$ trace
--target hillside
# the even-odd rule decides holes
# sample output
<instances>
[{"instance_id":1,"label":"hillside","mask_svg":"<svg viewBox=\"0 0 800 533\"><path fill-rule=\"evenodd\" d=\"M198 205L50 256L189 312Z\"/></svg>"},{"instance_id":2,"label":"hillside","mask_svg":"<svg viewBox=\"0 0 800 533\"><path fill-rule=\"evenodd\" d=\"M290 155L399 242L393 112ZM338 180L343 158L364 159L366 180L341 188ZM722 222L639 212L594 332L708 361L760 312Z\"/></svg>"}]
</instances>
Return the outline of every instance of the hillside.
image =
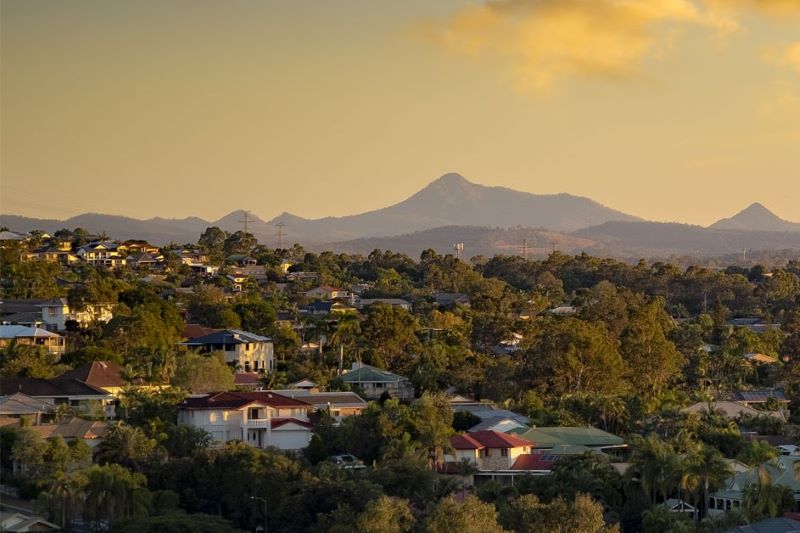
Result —
<instances>
[{"instance_id":1,"label":"hillside","mask_svg":"<svg viewBox=\"0 0 800 533\"><path fill-rule=\"evenodd\" d=\"M778 232L793 231L800 231L800 223L787 221L779 217L772 212L760 203L754 203L749 206L732 217L719 220L710 226L710 228L719 229L760 231L774 231Z\"/></svg>"},{"instance_id":2,"label":"hillside","mask_svg":"<svg viewBox=\"0 0 800 533\"><path fill-rule=\"evenodd\" d=\"M743 250L765 250L800 249L800 233L732 230L717 229L676 223L640 222L609 222L600 225L575 231L572 235L594 240L606 253L617 255L635 255L646 256L672 254L684 254L700 256L712 256L739 253Z\"/></svg>"},{"instance_id":3,"label":"hillside","mask_svg":"<svg viewBox=\"0 0 800 533\"><path fill-rule=\"evenodd\" d=\"M493 228L474 226L447 226L391 237L375 237L358 239L321 246L338 252L367 254L376 249L388 249L406 254L412 257L418 257L423 250L430 248L441 254L454 254L453 244L460 242L464 244L463 257L467 258L479 255L492 256L497 254L512 255L521 255L523 251L523 242L526 241L528 256L532 258L545 256L555 249L571 252L577 252L592 249L595 244L592 240L571 235L541 229L521 228Z\"/></svg>"}]
</instances>

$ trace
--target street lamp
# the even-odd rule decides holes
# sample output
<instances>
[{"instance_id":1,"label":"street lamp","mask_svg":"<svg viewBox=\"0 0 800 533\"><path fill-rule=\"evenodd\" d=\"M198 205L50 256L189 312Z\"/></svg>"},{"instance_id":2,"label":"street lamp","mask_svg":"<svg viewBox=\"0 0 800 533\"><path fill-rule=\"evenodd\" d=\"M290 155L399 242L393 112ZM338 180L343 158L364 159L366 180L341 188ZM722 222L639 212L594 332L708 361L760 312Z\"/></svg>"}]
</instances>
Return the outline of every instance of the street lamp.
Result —
<instances>
[{"instance_id":1,"label":"street lamp","mask_svg":"<svg viewBox=\"0 0 800 533\"><path fill-rule=\"evenodd\" d=\"M259 497L255 496L250 496L250 500L257 500L263 502L264 506L264 533L267 533L267 500L264 498Z\"/></svg>"}]
</instances>

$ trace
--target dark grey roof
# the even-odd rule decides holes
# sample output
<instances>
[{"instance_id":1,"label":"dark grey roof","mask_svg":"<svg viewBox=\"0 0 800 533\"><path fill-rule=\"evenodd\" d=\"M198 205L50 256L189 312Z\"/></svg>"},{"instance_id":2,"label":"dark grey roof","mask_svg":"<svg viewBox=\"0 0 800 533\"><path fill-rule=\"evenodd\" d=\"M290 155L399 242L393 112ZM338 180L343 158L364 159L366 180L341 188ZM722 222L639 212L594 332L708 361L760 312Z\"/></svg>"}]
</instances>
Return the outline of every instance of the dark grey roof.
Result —
<instances>
[{"instance_id":1,"label":"dark grey roof","mask_svg":"<svg viewBox=\"0 0 800 533\"><path fill-rule=\"evenodd\" d=\"M49 380L33 378L2 378L0 381L0 394L6 395L19 392L32 397L57 397L80 396L95 396L99 399L110 395L105 391L92 386L75 379L57 380Z\"/></svg>"},{"instance_id":2,"label":"dark grey roof","mask_svg":"<svg viewBox=\"0 0 800 533\"><path fill-rule=\"evenodd\" d=\"M739 391L734 394L734 398L736 401L751 402L765 402L769 399L772 398L780 402L787 402L789 401L782 390L763 390L761 391Z\"/></svg>"},{"instance_id":3,"label":"dark grey roof","mask_svg":"<svg viewBox=\"0 0 800 533\"><path fill-rule=\"evenodd\" d=\"M752 524L740 526L727 531L726 533L787 533L800 532L800 521L793 520L786 518L770 518Z\"/></svg>"},{"instance_id":4,"label":"dark grey roof","mask_svg":"<svg viewBox=\"0 0 800 533\"><path fill-rule=\"evenodd\" d=\"M194 338L183 344L190 346L198 346L218 344L241 344L263 342L271 342L270 338L239 330L233 329L225 329L227 330L218 331L205 336Z\"/></svg>"}]
</instances>

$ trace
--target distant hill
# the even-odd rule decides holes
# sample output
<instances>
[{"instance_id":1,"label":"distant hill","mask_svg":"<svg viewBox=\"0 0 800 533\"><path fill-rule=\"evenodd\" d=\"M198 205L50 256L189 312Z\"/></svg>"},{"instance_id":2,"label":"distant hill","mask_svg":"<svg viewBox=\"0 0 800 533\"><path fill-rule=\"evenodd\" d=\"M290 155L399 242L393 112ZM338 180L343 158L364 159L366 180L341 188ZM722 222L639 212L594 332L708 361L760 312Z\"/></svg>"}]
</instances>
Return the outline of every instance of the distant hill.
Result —
<instances>
[{"instance_id":1,"label":"distant hill","mask_svg":"<svg viewBox=\"0 0 800 533\"><path fill-rule=\"evenodd\" d=\"M522 255L525 241L529 258L548 255L553 249L569 252L589 251L597 244L590 239L541 229L521 228L493 228L474 226L446 226L418 232L390 237L375 237L358 239L321 246L338 252L367 254L376 249L389 249L417 258L423 250L430 248L441 254L455 254L453 247L455 243L464 243L463 257L467 258L479 255L492 256L497 254L512 255Z\"/></svg>"},{"instance_id":2,"label":"distant hill","mask_svg":"<svg viewBox=\"0 0 800 533\"><path fill-rule=\"evenodd\" d=\"M290 240L298 239L313 242L334 242L366 237L395 235L447 226L512 227L546 227L554 231L571 231L613 220L640 220L635 217L606 207L589 199L566 194L548 195L537 195L501 187L492 187L471 183L459 174L451 173L441 177L404 201L385 208L349 216L309 220L285 213L271 220L270 224L285 222Z\"/></svg>"},{"instance_id":3,"label":"distant hill","mask_svg":"<svg viewBox=\"0 0 800 533\"><path fill-rule=\"evenodd\" d=\"M760 203L754 203L732 217L719 220L710 226L710 228L719 229L762 231L775 231L779 232L788 231L800 231L800 223L792 222L782 219L776 215Z\"/></svg>"},{"instance_id":4,"label":"distant hill","mask_svg":"<svg viewBox=\"0 0 800 533\"><path fill-rule=\"evenodd\" d=\"M681 254L701 256L714 256L737 253L743 250L774 250L793 249L800 250L800 232L778 232L731 230L710 228L685 224L649 222L608 222L600 225L575 231L572 235L595 241L597 247L612 255L638 255L644 257L658 255Z\"/></svg>"},{"instance_id":5,"label":"distant hill","mask_svg":"<svg viewBox=\"0 0 800 533\"><path fill-rule=\"evenodd\" d=\"M104 232L112 238L123 240L128 239L144 239L155 244L163 244L173 241L180 243L189 242L196 242L203 230L210 225L207 221L194 217L179 219L154 218L146 220L114 215L87 213L64 220L44 219L38 219L9 215L0 215L0 224L16 231L42 230L51 233L63 228L72 229L80 227L94 234Z\"/></svg>"},{"instance_id":6,"label":"distant hill","mask_svg":"<svg viewBox=\"0 0 800 533\"><path fill-rule=\"evenodd\" d=\"M263 244L276 245L276 223L285 223L286 243L320 244L361 238L403 234L445 226L526 227L546 227L554 231L571 231L613 220L639 220L632 216L606 207L589 199L566 194L537 195L500 187L490 187L471 183L459 174L444 175L404 201L385 208L349 216L308 219L285 213L266 222L250 213L247 227ZM228 231L241 230L244 212L237 210L216 221L207 221L197 218L140 220L112 215L86 214L63 221L30 219L8 215L0 215L0 223L18 231L40 229L51 232L61 228L83 227L91 232L105 231L111 237L125 239L137 236L155 243L195 241L206 227L216 225Z\"/></svg>"}]
</instances>

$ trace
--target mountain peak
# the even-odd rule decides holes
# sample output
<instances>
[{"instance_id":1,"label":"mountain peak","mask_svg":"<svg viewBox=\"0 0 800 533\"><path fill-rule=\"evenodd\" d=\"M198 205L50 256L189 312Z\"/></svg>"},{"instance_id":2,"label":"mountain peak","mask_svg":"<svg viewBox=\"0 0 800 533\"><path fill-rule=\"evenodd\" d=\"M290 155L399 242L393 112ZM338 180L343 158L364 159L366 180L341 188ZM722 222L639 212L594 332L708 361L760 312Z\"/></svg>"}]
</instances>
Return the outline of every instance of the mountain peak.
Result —
<instances>
[{"instance_id":1,"label":"mountain peak","mask_svg":"<svg viewBox=\"0 0 800 533\"><path fill-rule=\"evenodd\" d=\"M456 187L461 187L475 185L458 173L452 172L443 175L429 184L429 186L438 186L447 188Z\"/></svg>"},{"instance_id":2,"label":"mountain peak","mask_svg":"<svg viewBox=\"0 0 800 533\"><path fill-rule=\"evenodd\" d=\"M800 230L800 224L787 221L781 218L759 202L755 202L733 216L729 218L725 218L718 221L709 227L719 229L749 230L756 231L796 231Z\"/></svg>"}]
</instances>

